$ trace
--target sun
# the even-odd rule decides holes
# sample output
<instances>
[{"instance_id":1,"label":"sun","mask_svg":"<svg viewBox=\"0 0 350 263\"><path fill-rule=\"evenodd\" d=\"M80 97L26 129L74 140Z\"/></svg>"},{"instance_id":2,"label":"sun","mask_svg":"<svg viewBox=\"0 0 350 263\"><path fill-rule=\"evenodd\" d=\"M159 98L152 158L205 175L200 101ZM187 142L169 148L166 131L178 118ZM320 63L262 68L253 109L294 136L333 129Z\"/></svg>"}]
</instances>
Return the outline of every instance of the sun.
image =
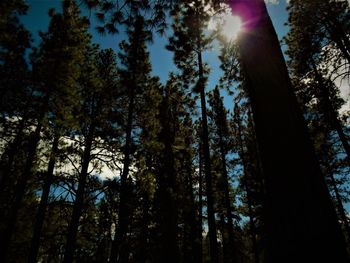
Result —
<instances>
[{"instance_id":1,"label":"sun","mask_svg":"<svg viewBox=\"0 0 350 263\"><path fill-rule=\"evenodd\" d=\"M224 18L223 16L222 34L226 37L231 40L236 40L242 28L242 21L240 17L239 16L235 16L231 14L225 14Z\"/></svg>"},{"instance_id":2,"label":"sun","mask_svg":"<svg viewBox=\"0 0 350 263\"><path fill-rule=\"evenodd\" d=\"M211 18L208 25L208 29L212 31L217 30L224 36L229 40L236 40L238 36L242 29L242 21L240 17L235 15L232 15L230 8L228 11L222 14L219 15L221 16L216 16Z\"/></svg>"}]
</instances>

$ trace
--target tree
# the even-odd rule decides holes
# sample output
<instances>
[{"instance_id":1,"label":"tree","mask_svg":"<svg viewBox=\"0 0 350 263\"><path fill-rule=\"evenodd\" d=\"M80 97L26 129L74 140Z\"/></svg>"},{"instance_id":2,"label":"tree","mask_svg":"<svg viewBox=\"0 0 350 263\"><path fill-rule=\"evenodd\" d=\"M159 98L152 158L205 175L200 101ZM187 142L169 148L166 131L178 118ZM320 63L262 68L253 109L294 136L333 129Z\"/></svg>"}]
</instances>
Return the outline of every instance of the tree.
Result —
<instances>
[{"instance_id":1,"label":"tree","mask_svg":"<svg viewBox=\"0 0 350 263\"><path fill-rule=\"evenodd\" d=\"M75 99L78 93L78 79L80 74L80 66L83 61L83 53L89 40L86 21L79 17L79 11L74 1L65 1L63 4L63 14L52 14L51 22L47 33L42 35L42 42L35 56L33 66L36 71L36 78L46 90L52 88L48 110L50 114L48 121L52 126L53 134L52 146L43 187L38 211L35 223L29 258L28 262L36 262L40 244L40 239L49 197L50 189L53 180L56 157L59 151L59 141L65 131L74 125L76 121L72 115L77 107L77 102ZM52 63L53 67L52 72L47 70L47 63ZM65 57L61 59L61 52L65 52Z\"/></svg>"},{"instance_id":2,"label":"tree","mask_svg":"<svg viewBox=\"0 0 350 263\"><path fill-rule=\"evenodd\" d=\"M16 151L20 146L25 136L24 131L28 124L29 117L32 112L32 103L30 103L32 96L32 92L29 83L29 78L30 72L25 57L26 49L30 47L30 34L19 21L19 16L26 13L28 7L23 1L3 1L1 4L2 15L0 21L0 29L2 33L0 40L0 91L1 99L0 103L1 119L1 135L2 143L4 143L1 153L0 178L0 187L3 189L8 189L12 187L14 183L10 184L11 171L13 172L13 165L16 159ZM1 203L7 203L10 198L7 194L6 196L1 195ZM6 208L2 207L1 218L4 218Z\"/></svg>"},{"instance_id":3,"label":"tree","mask_svg":"<svg viewBox=\"0 0 350 263\"><path fill-rule=\"evenodd\" d=\"M288 45L287 53L289 57L288 63L291 69L293 81L298 92L299 97L303 96L304 98L300 98L303 102L309 104L311 99L317 99L320 106L319 108L327 122L331 124L333 128L337 132L346 154L348 162L350 163L350 146L337 110L339 101L336 94L339 90L334 83L333 79L339 78L343 79L347 73L343 62L339 61L337 49L344 45L333 46L329 41L333 41L336 36L339 42L346 34L343 27L349 27L348 23L342 20L346 18L347 7L347 3L341 1L337 2L333 1L323 1L320 4L321 9L314 10L314 4L309 1L300 2L298 1L293 1L289 7L289 23L291 30L285 38L285 40ZM320 17L321 24L313 22L308 19L311 15ZM338 28L335 33L327 32L332 29ZM307 12L309 15L301 15L300 12ZM345 36L344 42L348 41ZM318 12L322 9L322 13ZM308 30L304 29L308 26Z\"/></svg>"},{"instance_id":4,"label":"tree","mask_svg":"<svg viewBox=\"0 0 350 263\"><path fill-rule=\"evenodd\" d=\"M3 126L2 134L6 136L7 121L19 114L23 115L23 108L26 104L26 100L22 100L31 94L28 93L29 75L29 71L25 57L25 52L30 46L31 37L29 31L19 22L19 16L26 14L28 7L24 1L20 0L14 1L3 1L0 5L1 10L0 29L2 33L0 40L0 72L1 76L0 89L0 95L1 99L0 108L2 116L1 117L1 122Z\"/></svg>"},{"instance_id":5,"label":"tree","mask_svg":"<svg viewBox=\"0 0 350 263\"><path fill-rule=\"evenodd\" d=\"M173 13L174 21L173 25L174 35L170 39L168 49L174 52L174 61L176 65L181 71L184 81L184 85L188 86L193 84L193 91L200 94L200 100L202 116L202 139L205 174L207 202L207 206L209 233L211 262L218 262L218 249L213 194L213 188L210 156L209 141L207 117L206 98L205 92L207 76L207 69L203 61L202 52L206 48L210 42L210 38L206 37L204 33L204 29L209 19L208 11L206 10L208 2L204 1L196 1L190 2L184 1L174 8Z\"/></svg>"},{"instance_id":6,"label":"tree","mask_svg":"<svg viewBox=\"0 0 350 263\"><path fill-rule=\"evenodd\" d=\"M247 206L243 215L249 216L249 227L248 229L251 242L251 253L255 263L260 262L261 249L259 244L263 238L261 235L262 223L262 209L264 201L262 176L260 169L259 156L256 147L256 139L255 141L251 112L246 113L244 112L249 104L243 102L239 99L237 99L234 109L232 124L235 136L235 144L239 157L239 161L243 166L243 174L240 179L240 188L245 194L243 197L243 203ZM245 126L243 121L245 114L248 120L247 119Z\"/></svg>"},{"instance_id":7,"label":"tree","mask_svg":"<svg viewBox=\"0 0 350 263\"><path fill-rule=\"evenodd\" d=\"M288 35L301 34L313 40L318 39L318 42L313 43L318 47L314 50L321 54L323 48L328 45L335 47L340 50L340 57L350 63L350 42L347 35L349 34L350 27L349 20L349 5L347 1L336 1L332 0L320 1L305 1L295 0L290 2L288 6L289 16L289 24L291 25L291 29ZM304 38L300 38L298 41L304 41Z\"/></svg>"},{"instance_id":8,"label":"tree","mask_svg":"<svg viewBox=\"0 0 350 263\"><path fill-rule=\"evenodd\" d=\"M224 222L228 221L224 226L223 236L224 256L224 262L234 262L236 257L233 252L234 248L234 244L233 215L233 210L232 203L230 195L230 183L228 171L227 166L227 158L229 147L230 134L227 119L227 113L224 107L223 101L220 95L219 87L216 87L209 98L209 103L212 109L212 116L215 128L216 137L214 143L219 147L219 153L221 164L219 183L223 196L222 202L224 203L225 211L225 218Z\"/></svg>"},{"instance_id":9,"label":"tree","mask_svg":"<svg viewBox=\"0 0 350 263\"><path fill-rule=\"evenodd\" d=\"M244 7L252 10L249 15L242 13L243 22L246 26L239 38L240 57L247 82L248 93L251 100L259 150L261 158L266 190L265 218L267 239L266 255L265 262L296 262L302 256L304 261L327 261L348 262L344 242L330 198L329 194L318 164L299 108L292 90L291 84L277 37L263 1L233 1L231 7L237 15Z\"/></svg>"},{"instance_id":10,"label":"tree","mask_svg":"<svg viewBox=\"0 0 350 263\"><path fill-rule=\"evenodd\" d=\"M119 55L121 62L120 74L121 84L124 88L125 96L127 102L126 117L124 125L125 131L125 139L123 149L123 170L120 177L120 195L117 230L113 243L111 253L111 262L127 262L129 257L126 237L130 225L129 221L131 214L131 208L129 205L129 200L131 192L131 186L130 167L132 163L133 145L133 135L135 119L139 104L138 100L150 83L152 78L150 77L151 67L149 62L148 53L146 49L146 43L150 38L150 32L145 29L144 19L140 16L135 16L130 18L130 22L128 25L128 34L129 40L122 42L120 46L122 51Z\"/></svg>"},{"instance_id":11,"label":"tree","mask_svg":"<svg viewBox=\"0 0 350 263\"><path fill-rule=\"evenodd\" d=\"M93 45L86 50L84 62L82 66L82 74L80 78L82 90L81 91L81 103L80 128L79 133L82 137L82 148L80 159L80 168L72 215L68 227L67 240L65 248L64 263L73 262L77 239L79 221L83 214L84 203L86 205L87 186L89 173L89 167L92 162L98 156L95 152L100 150L101 145L100 141L105 139L105 131L108 130L109 115L115 105L117 87L113 80L116 73L114 70L115 66L115 56L112 50L103 51L99 53L98 46Z\"/></svg>"}]
</instances>

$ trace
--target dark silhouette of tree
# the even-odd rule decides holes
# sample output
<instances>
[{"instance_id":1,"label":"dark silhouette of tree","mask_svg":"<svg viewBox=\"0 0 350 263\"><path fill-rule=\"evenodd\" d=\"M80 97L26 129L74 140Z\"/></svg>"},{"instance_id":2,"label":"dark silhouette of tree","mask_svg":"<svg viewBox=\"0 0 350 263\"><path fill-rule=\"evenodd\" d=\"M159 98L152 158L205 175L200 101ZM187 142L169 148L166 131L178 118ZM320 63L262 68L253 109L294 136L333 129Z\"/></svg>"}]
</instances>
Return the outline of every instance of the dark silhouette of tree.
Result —
<instances>
[{"instance_id":1,"label":"dark silhouette of tree","mask_svg":"<svg viewBox=\"0 0 350 263\"><path fill-rule=\"evenodd\" d=\"M247 83L248 92L252 106L266 189L265 215L266 235L266 262L297 262L302 256L304 261L327 261L348 262L344 242L332 203L318 163L293 91L286 67L276 34L263 1L234 1L232 8L238 13L241 5L250 8L252 17L242 17L246 27L239 38L240 57Z\"/></svg>"}]
</instances>

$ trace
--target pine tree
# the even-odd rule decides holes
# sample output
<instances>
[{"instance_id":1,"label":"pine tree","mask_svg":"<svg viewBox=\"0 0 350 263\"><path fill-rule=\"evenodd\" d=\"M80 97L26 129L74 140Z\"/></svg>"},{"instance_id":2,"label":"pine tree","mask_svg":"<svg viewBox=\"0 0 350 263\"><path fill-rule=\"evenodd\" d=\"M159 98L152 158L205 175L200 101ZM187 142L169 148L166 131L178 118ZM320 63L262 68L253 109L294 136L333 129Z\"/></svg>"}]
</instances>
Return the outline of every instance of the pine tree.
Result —
<instances>
[{"instance_id":1,"label":"pine tree","mask_svg":"<svg viewBox=\"0 0 350 263\"><path fill-rule=\"evenodd\" d=\"M104 140L105 132L110 124L109 115L115 105L117 87L113 83L114 76L113 72L115 65L113 52L109 50L99 53L98 46L93 45L86 50L84 62L82 66L82 75L80 76L81 92L81 99L80 128L78 131L82 138L82 148L80 154L80 170L78 176L77 188L71 218L68 226L67 239L65 249L64 262L73 262L77 241L79 222L84 214L84 207L87 202L87 193L89 189L88 184L90 180L90 176L89 166L91 165L95 168L98 164L94 161L99 156L95 152L103 147L101 140Z\"/></svg>"},{"instance_id":2,"label":"pine tree","mask_svg":"<svg viewBox=\"0 0 350 263\"><path fill-rule=\"evenodd\" d=\"M239 161L242 165L243 174L240 179L240 186L245 194L243 201L246 206L247 211L243 214L249 217L248 229L249 237L251 241L251 251L253 262L257 263L260 262L260 256L261 252L260 249L261 245L259 244L263 238L261 235L261 228L262 214L261 209L263 205L264 196L263 195L263 185L259 162L259 156L257 152L251 113L244 114L245 108L250 104L246 105L240 99L235 103L232 124L235 136L235 144L239 157ZM244 115L247 115L247 122L245 127L243 121Z\"/></svg>"},{"instance_id":3,"label":"pine tree","mask_svg":"<svg viewBox=\"0 0 350 263\"><path fill-rule=\"evenodd\" d=\"M20 114L23 115L26 104L26 99L31 95L28 89L29 79L29 71L25 57L25 52L30 46L30 32L20 23L19 16L26 14L28 7L24 1L20 0L14 1L3 1L0 5L1 12L0 25L0 30L2 33L0 39L0 46L1 50L0 55L0 72L1 76L0 89L0 95L1 99L0 104L2 131L2 136L7 136L6 133L9 118L16 117Z\"/></svg>"},{"instance_id":4,"label":"pine tree","mask_svg":"<svg viewBox=\"0 0 350 263\"><path fill-rule=\"evenodd\" d=\"M25 136L24 131L27 126L30 113L32 113L32 103L30 103L32 96L29 81L30 72L25 57L26 50L30 45L30 34L19 21L19 16L26 13L28 7L23 1L3 1L1 4L1 10L0 29L2 33L0 39L0 87L1 137L2 146L1 153L0 180L0 186L2 190L11 187L10 176L16 158L16 152ZM1 202L5 204L8 200L8 190L7 194L1 195ZM0 209L4 212L5 208ZM2 214L1 219L5 216Z\"/></svg>"},{"instance_id":5,"label":"pine tree","mask_svg":"<svg viewBox=\"0 0 350 263\"><path fill-rule=\"evenodd\" d=\"M145 29L144 19L140 16L133 17L128 25L128 32L129 40L122 42L120 46L123 52L119 54L122 65L120 70L121 84L125 90L125 96L127 103L126 118L124 126L125 128L125 139L123 149L123 170L120 179L120 195L117 230L113 242L110 260L113 262L127 262L129 257L127 241L126 236L129 230L129 220L132 212L128 202L129 202L131 191L131 186L130 167L132 163L133 145L133 136L134 126L138 103L138 99L142 93L144 88L146 88L150 80L151 67L149 62L148 53L146 49L146 43L150 38L150 32Z\"/></svg>"},{"instance_id":6,"label":"pine tree","mask_svg":"<svg viewBox=\"0 0 350 263\"><path fill-rule=\"evenodd\" d=\"M306 35L308 39L319 40L314 43L315 51L320 54L323 48L327 45L333 46L339 50L342 58L350 64L350 42L347 35L349 34L350 27L349 18L349 3L346 1L338 1L330 0L322 1L318 0L314 1L305 1L293 0L288 4L289 18L288 24L292 27L291 28L289 35L298 34L303 36L298 41L304 41Z\"/></svg>"},{"instance_id":7,"label":"pine tree","mask_svg":"<svg viewBox=\"0 0 350 263\"><path fill-rule=\"evenodd\" d=\"M224 253L224 262L233 262L235 258L233 251L234 247L233 213L233 209L230 192L230 182L227 165L227 157L228 153L230 136L226 113L220 93L217 86L213 91L209 99L209 103L212 109L212 116L215 127L215 131L216 137L214 142L219 149L219 156L221 162L220 169L220 176L219 180L220 189L223 193L223 197L222 201L220 201L224 203L225 213L224 211L225 219L221 221L225 222L224 223L223 239ZM227 224L225 223L227 220Z\"/></svg>"},{"instance_id":8,"label":"pine tree","mask_svg":"<svg viewBox=\"0 0 350 263\"><path fill-rule=\"evenodd\" d=\"M324 1L320 4L321 10L327 10L320 14L315 10L310 10L314 4L309 1L300 2L294 1L289 8L289 25L292 27L285 39L288 46L287 53L289 57L289 64L295 85L298 90L299 97L303 96L304 98L299 98L305 103L310 103L309 99L316 98L319 102L321 111L324 116L326 121L332 124L333 128L337 132L346 154L349 163L350 148L344 128L337 111L337 97L333 95L339 91L331 79L335 79L332 75L337 74L339 78L345 72L339 72L338 68L342 68L342 62L333 56L337 56L336 48L329 45L324 47L325 38L330 37L323 31L328 29L328 26L324 27L324 24L313 23L305 18L310 16L300 14L302 8L303 12L310 12L315 16L322 16L322 20L327 21L327 24L337 25L342 27L347 26L347 23L341 23L339 20L343 19L346 11L346 3ZM335 12L340 12L338 17L329 16ZM338 70L330 70L327 69L333 67ZM311 28L305 31L305 26ZM340 38L344 36L342 36L337 33ZM323 64L327 65L324 68Z\"/></svg>"},{"instance_id":9,"label":"pine tree","mask_svg":"<svg viewBox=\"0 0 350 263\"><path fill-rule=\"evenodd\" d=\"M209 141L207 117L206 98L205 92L207 76L207 69L202 57L202 53L208 46L210 39L205 36L204 29L209 18L206 8L208 3L201 1L187 2L185 1L174 8L173 13L174 20L173 27L174 35L170 39L168 49L174 52L174 61L177 67L181 70L182 77L184 81L184 85L188 86L193 84L193 91L200 94L202 117L202 139L206 186L207 206L209 233L211 262L218 262L218 249L213 194L213 188L210 156Z\"/></svg>"},{"instance_id":10,"label":"pine tree","mask_svg":"<svg viewBox=\"0 0 350 263\"><path fill-rule=\"evenodd\" d=\"M334 142L334 137L332 134L330 125L326 122L321 121L322 115L317 114L318 109L318 105L314 105L314 107L308 110L310 112L317 111L314 115L310 114L312 119L309 122L309 128L314 141L316 152L320 162L323 174L325 175L327 184L330 192L332 193L333 201L337 210L339 218L342 224L347 241L349 241L350 233L349 223L346 215L346 211L343 206L344 198L343 199L344 194L342 189L345 185L343 173L345 173L345 179L347 176L347 169L343 170L345 165L346 169L348 164L338 157L337 148L336 144Z\"/></svg>"},{"instance_id":11,"label":"pine tree","mask_svg":"<svg viewBox=\"0 0 350 263\"><path fill-rule=\"evenodd\" d=\"M56 156L59 151L59 140L63 135L64 131L74 125L74 118L71 114L75 111L77 104L75 100L78 92L78 84L77 80L80 73L79 67L82 63L83 55L83 51L89 38L86 31L86 22L79 17L79 10L73 1L67 1L63 3L63 14L52 14L51 22L48 33L42 35L42 42L40 48L35 55L34 65L36 72L36 77L45 90L52 89L50 97L50 104L49 108L50 114L49 121L53 127L53 133L52 146L38 211L35 224L29 258L29 262L35 262L39 251L41 231L43 226L46 212L51 185L53 181L53 176L56 160ZM60 73L47 71L47 63L52 62L53 69ZM61 54L58 52L65 52L65 58L60 58Z\"/></svg>"},{"instance_id":12,"label":"pine tree","mask_svg":"<svg viewBox=\"0 0 350 263\"><path fill-rule=\"evenodd\" d=\"M240 57L247 82L248 92L252 106L260 154L262 162L266 192L265 219L267 239L266 256L266 262L295 262L302 256L304 261L327 261L348 262L344 243L332 204L303 120L302 115L298 107L275 31L267 12L265 3L261 1L248 2L238 1L231 7L238 14L242 4L251 9L254 20L249 17L243 17L243 22L246 27L239 38Z\"/></svg>"},{"instance_id":13,"label":"pine tree","mask_svg":"<svg viewBox=\"0 0 350 263\"><path fill-rule=\"evenodd\" d=\"M4 252L2 254L5 259L13 232L17 217L24 195L28 182L30 178L35 160L38 145L41 138L41 132L45 122L46 114L50 111L50 107L54 104L55 93L60 89L55 90L51 83L45 83L40 80L36 83L39 88L37 91L39 104L37 113L35 117L36 118L35 129L32 135L29 146L24 168L22 173L19 178L16 185L14 195L14 200L11 206L9 213L7 227L2 237L4 244L3 248ZM58 81L64 79L67 67L71 61L66 59L59 59L59 57L51 57L54 62L51 74L54 72L55 76L51 75L51 81L54 77ZM35 79L37 71L34 67L33 72ZM47 45L47 49L49 49L51 44L48 40ZM61 69L60 73L56 75L56 70ZM54 25L51 25L51 30L55 31ZM71 26L71 20L66 22ZM68 2L65 2L67 7Z\"/></svg>"}]
</instances>

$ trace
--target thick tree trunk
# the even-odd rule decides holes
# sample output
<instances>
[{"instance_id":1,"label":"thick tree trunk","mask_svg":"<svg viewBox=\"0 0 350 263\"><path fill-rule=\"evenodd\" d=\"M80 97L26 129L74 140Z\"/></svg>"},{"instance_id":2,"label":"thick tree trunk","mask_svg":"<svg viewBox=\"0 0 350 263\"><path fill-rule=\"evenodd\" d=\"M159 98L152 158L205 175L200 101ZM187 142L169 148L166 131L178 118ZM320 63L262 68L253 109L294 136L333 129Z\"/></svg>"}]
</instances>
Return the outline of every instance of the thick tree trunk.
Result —
<instances>
[{"instance_id":1,"label":"thick tree trunk","mask_svg":"<svg viewBox=\"0 0 350 263\"><path fill-rule=\"evenodd\" d=\"M213 190L210 155L209 144L208 128L207 117L206 100L205 89L204 77L202 57L202 54L199 50L198 55L198 73L200 94L202 117L202 139L203 151L205 174L206 189L207 201L208 229L209 240L210 244L210 257L212 263L218 263L219 259L218 255L217 232L216 227L214 205ZM200 51L201 43L198 43L197 46Z\"/></svg>"},{"instance_id":2,"label":"thick tree trunk","mask_svg":"<svg viewBox=\"0 0 350 263\"><path fill-rule=\"evenodd\" d=\"M42 232L42 228L44 223L45 215L48 203L50 188L53 181L53 175L57 152L58 152L58 147L60 135L55 134L52 146L51 153L46 174L44 181L44 184L41 197L39 206L33 231L33 235L31 243L30 253L28 259L28 263L37 263L37 257L40 245L40 240Z\"/></svg>"},{"instance_id":3,"label":"thick tree trunk","mask_svg":"<svg viewBox=\"0 0 350 263\"><path fill-rule=\"evenodd\" d=\"M239 11L250 10L246 14L241 13L245 27L239 38L239 43L241 59L248 85L248 90L251 101L256 128L257 137L265 180L266 192L265 219L267 240L266 245L265 262L271 263L319 262L335 262L342 263L349 262L347 257L344 239L323 177L312 146L301 112L298 108L296 98L293 93L290 81L277 36L267 12L265 4L262 0L232 0L233 10Z\"/></svg>"},{"instance_id":4,"label":"thick tree trunk","mask_svg":"<svg viewBox=\"0 0 350 263\"><path fill-rule=\"evenodd\" d=\"M79 177L78 183L78 187L74 204L73 209L72 216L68 225L67 240L65 248L65 252L64 256L63 263L72 263L74 260L74 253L76 248L76 244L79 224L80 216L81 218L84 203L85 185L86 187L88 172L88 167L90 162L92 145L94 137L95 129L95 125L91 124L89 128L88 133L85 140L85 147L82 158L81 165L81 171Z\"/></svg>"}]
</instances>

